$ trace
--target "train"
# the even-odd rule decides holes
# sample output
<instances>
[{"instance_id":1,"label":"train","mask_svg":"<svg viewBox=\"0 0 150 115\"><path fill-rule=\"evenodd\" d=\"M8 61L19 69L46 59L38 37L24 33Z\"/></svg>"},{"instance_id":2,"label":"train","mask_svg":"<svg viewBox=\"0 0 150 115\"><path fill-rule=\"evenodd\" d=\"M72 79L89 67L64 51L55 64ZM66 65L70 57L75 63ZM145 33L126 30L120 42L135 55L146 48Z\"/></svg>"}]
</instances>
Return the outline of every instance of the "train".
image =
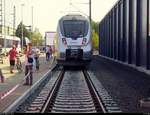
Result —
<instances>
[{"instance_id":1,"label":"train","mask_svg":"<svg viewBox=\"0 0 150 115\"><path fill-rule=\"evenodd\" d=\"M10 50L12 47L12 45L15 45L18 52L21 52L21 41L19 37L15 36L11 36L5 35L5 36L0 34L1 38L0 39L0 54L2 54L7 55Z\"/></svg>"},{"instance_id":2,"label":"train","mask_svg":"<svg viewBox=\"0 0 150 115\"><path fill-rule=\"evenodd\" d=\"M68 14L64 16L63 16L59 19L57 27L55 44L55 48L57 52L56 56L56 60L58 65L69 66L84 66L89 65L92 59L92 52L93 48L92 46L92 42L91 37L92 39L91 25L89 19L82 15L78 14Z\"/></svg>"}]
</instances>

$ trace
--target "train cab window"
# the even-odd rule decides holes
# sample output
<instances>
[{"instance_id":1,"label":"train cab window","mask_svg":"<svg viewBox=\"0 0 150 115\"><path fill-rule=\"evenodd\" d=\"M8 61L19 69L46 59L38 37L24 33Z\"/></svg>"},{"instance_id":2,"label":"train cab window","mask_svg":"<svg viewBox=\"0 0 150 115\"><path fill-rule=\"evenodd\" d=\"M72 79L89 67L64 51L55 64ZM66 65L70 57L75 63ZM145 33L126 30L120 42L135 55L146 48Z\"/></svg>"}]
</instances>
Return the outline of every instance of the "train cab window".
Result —
<instances>
[{"instance_id":1,"label":"train cab window","mask_svg":"<svg viewBox=\"0 0 150 115\"><path fill-rule=\"evenodd\" d=\"M83 37L87 35L87 28L86 21L72 20L66 20L64 21L63 22L64 36L70 38L70 37L73 38Z\"/></svg>"}]
</instances>

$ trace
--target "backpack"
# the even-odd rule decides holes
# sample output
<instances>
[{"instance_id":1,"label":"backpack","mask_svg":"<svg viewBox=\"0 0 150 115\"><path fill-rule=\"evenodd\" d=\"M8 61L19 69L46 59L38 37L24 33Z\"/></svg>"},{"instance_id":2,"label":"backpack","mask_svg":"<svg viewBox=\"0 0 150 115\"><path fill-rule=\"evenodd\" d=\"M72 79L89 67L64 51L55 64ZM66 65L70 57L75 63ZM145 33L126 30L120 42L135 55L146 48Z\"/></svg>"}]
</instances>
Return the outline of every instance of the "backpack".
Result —
<instances>
[{"instance_id":1,"label":"backpack","mask_svg":"<svg viewBox=\"0 0 150 115\"><path fill-rule=\"evenodd\" d=\"M33 63L33 58L32 57L28 57L28 63Z\"/></svg>"}]
</instances>

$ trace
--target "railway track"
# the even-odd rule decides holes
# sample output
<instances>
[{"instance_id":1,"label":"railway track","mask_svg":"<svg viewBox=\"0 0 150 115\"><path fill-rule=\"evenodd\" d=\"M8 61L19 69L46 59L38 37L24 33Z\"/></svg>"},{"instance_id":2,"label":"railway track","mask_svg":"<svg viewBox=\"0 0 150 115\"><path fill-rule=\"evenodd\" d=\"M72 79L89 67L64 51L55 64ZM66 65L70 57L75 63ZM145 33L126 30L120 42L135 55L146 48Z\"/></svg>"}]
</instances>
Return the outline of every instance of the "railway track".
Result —
<instances>
[{"instance_id":1,"label":"railway track","mask_svg":"<svg viewBox=\"0 0 150 115\"><path fill-rule=\"evenodd\" d=\"M58 69L60 70L56 72L54 76L51 76L51 80L47 81L46 85L41 88L41 91L37 91L40 92L31 98L33 99L27 99L28 101L29 102L25 101L24 104L20 105L15 112L20 113L18 112L33 113L98 113L117 112L121 112L119 108L118 109L117 104L112 101L108 94L104 93L105 94L100 95L93 82L90 78L90 77L89 73L85 70L77 70L71 71L73 70Z\"/></svg>"},{"instance_id":2,"label":"railway track","mask_svg":"<svg viewBox=\"0 0 150 115\"><path fill-rule=\"evenodd\" d=\"M98 97L93 93L92 94L88 87L91 87L89 83L87 83L87 79L85 78L85 74L81 71L74 71L76 72L68 71L64 71L64 72L61 77L60 76L61 81L57 83L56 87L53 92L56 92L52 94L51 95L49 98L42 111L42 113L47 112L51 112L53 113L58 112L63 113L61 112L70 113L75 113L79 112L85 113L98 112L102 111L102 110L98 104L98 103L96 104L95 102Z\"/></svg>"}]
</instances>

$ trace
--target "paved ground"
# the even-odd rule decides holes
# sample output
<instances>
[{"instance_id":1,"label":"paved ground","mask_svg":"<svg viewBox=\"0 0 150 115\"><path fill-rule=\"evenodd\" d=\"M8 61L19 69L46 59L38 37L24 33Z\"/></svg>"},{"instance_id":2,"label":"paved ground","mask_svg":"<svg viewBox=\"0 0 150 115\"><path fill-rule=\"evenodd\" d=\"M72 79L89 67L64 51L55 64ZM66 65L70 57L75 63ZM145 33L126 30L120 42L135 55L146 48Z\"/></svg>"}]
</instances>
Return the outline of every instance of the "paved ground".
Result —
<instances>
[{"instance_id":1,"label":"paved ground","mask_svg":"<svg viewBox=\"0 0 150 115\"><path fill-rule=\"evenodd\" d=\"M4 84L0 82L0 96L9 90L13 88L11 87L17 86L15 85L19 83L23 80L24 76L24 58L25 60L24 56L22 57L21 58L21 59L23 67L23 72L19 73L15 68L15 70L13 74L10 74L9 67L9 62L8 58L5 58L4 60L4 64L0 64L0 68L2 69L2 72L5 78ZM20 86L13 92L5 98L0 100L0 112L2 112L11 104L17 99L26 91L32 86L26 86L22 85ZM34 83L38 80L46 73L47 73L50 68L51 62L46 62L45 59L45 55L43 54L41 54L40 59L40 67L39 71L35 70L35 66L33 72L33 83Z\"/></svg>"}]
</instances>

